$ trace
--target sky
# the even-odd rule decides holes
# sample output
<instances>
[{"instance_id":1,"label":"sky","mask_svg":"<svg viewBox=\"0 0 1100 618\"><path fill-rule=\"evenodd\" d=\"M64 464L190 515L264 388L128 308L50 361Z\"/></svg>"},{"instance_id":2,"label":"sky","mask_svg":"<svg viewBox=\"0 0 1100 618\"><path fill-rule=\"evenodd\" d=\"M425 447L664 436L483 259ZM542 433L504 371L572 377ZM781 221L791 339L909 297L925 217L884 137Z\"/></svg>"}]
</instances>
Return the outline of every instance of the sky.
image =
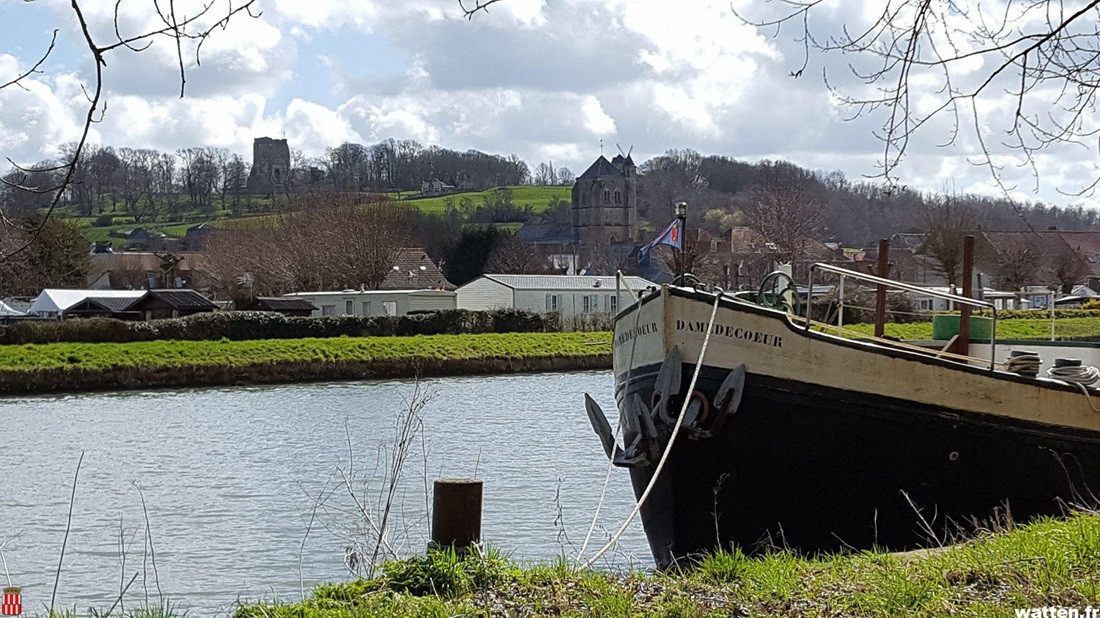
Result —
<instances>
[{"instance_id":1,"label":"sky","mask_svg":"<svg viewBox=\"0 0 1100 618\"><path fill-rule=\"evenodd\" d=\"M687 149L749 161L781 159L824 172L838 170L854 181L877 173L884 146L875 136L888 109L856 117L824 83L823 70L837 90L858 94L864 86L853 79L844 59L814 54L801 78L789 75L801 66L803 50L793 31L755 28L740 21L731 8L741 7L751 16L760 1L504 0L466 20L457 0L258 0L256 18L239 15L205 42L196 64L193 45L184 46L188 79L182 100L174 42L161 38L145 51L112 50L105 59L106 111L94 126L92 141L117 147L149 147L167 151L192 146L224 147L249 156L254 137L281 137L310 158L344 142L374 143L391 137L454 149L520 156L532 167L543 161L580 173L600 155L631 149L638 163L670 149ZM0 156L25 164L55 156L60 145L76 138L87 104L84 94L94 70L69 0L0 0L0 84L33 67L58 30L56 48L37 73L17 87L0 89ZM948 147L949 121L926 124L911 143L898 173L900 183L915 189L1000 194L987 169L971 163L979 151L976 139L965 131ZM1012 196L1064 205L1100 206L1100 197L1066 195L1097 175L1097 148L1070 144L1046 150L1039 159L1038 180L1007 151L1000 151L997 138L990 140ZM878 0L830 0L814 15L825 32L865 21ZM140 33L157 25L149 0L122 0L119 11L120 33ZM93 37L106 44L114 35L114 1L84 0L83 9ZM986 104L992 133L1011 110L1011 99L994 96ZM175 0L182 15L198 5L194 0ZM230 0L216 0L214 11L224 10ZM982 60L967 69L980 74Z\"/></svg>"}]
</instances>

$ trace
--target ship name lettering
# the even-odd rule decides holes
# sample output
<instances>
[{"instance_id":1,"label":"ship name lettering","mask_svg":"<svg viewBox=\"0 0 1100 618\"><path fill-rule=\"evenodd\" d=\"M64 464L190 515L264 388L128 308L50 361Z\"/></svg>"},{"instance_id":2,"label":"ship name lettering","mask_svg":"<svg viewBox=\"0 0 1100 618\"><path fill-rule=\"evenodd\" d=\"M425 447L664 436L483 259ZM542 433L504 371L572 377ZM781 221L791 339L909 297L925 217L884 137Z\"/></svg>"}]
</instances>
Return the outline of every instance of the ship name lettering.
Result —
<instances>
[{"instance_id":1,"label":"ship name lettering","mask_svg":"<svg viewBox=\"0 0 1100 618\"><path fill-rule=\"evenodd\" d=\"M782 337L775 335L743 328L719 324L714 324L712 334L762 345L776 347L782 347ZM690 322L682 320L676 320L676 330L692 332L705 333L707 329L707 323L700 321Z\"/></svg>"},{"instance_id":2,"label":"ship name lettering","mask_svg":"<svg viewBox=\"0 0 1100 618\"><path fill-rule=\"evenodd\" d=\"M621 345L641 336L653 334L659 331L656 322L638 326L620 334L617 339L616 345Z\"/></svg>"}]
</instances>

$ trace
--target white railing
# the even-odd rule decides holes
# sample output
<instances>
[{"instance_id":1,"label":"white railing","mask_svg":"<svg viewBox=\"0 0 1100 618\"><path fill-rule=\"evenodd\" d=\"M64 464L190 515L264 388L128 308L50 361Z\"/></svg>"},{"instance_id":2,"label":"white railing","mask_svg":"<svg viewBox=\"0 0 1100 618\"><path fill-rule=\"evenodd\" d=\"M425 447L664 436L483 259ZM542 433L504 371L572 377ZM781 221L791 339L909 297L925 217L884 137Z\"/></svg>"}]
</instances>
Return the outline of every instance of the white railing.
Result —
<instances>
[{"instance_id":1,"label":"white railing","mask_svg":"<svg viewBox=\"0 0 1100 618\"><path fill-rule=\"evenodd\" d=\"M993 303L969 298L962 296L933 290L910 284L859 272L823 263L816 263L810 267L807 294L808 299L805 329L809 330L811 325L810 312L813 297L814 271L819 270L836 274L842 277L848 277L902 290L919 293L923 295L944 299L960 304L989 309L992 315L990 342L990 370L996 369L996 335L997 309Z\"/></svg>"}]
</instances>

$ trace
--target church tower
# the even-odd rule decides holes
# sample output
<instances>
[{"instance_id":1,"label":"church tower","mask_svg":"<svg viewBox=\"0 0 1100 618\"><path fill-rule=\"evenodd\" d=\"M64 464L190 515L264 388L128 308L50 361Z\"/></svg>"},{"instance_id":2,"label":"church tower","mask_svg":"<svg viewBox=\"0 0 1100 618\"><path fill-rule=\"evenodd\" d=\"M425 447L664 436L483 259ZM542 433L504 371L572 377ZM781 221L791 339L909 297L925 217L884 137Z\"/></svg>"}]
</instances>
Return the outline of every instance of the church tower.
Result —
<instances>
[{"instance_id":1,"label":"church tower","mask_svg":"<svg viewBox=\"0 0 1100 618\"><path fill-rule=\"evenodd\" d=\"M637 236L637 200L636 196L637 168L630 156L617 155L609 162L602 154L584 173L577 177L572 192L573 231L574 241L587 248L603 247L619 244L634 244Z\"/></svg>"}]
</instances>

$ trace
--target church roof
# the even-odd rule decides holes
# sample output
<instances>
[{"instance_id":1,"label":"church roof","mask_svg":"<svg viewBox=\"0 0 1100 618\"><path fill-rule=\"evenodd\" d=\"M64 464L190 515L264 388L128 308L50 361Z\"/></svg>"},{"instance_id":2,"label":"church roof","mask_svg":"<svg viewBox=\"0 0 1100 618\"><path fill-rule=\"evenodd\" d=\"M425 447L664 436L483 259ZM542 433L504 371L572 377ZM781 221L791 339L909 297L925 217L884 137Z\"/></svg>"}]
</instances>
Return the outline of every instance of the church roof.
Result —
<instances>
[{"instance_id":1,"label":"church roof","mask_svg":"<svg viewBox=\"0 0 1100 618\"><path fill-rule=\"evenodd\" d=\"M601 155L587 170L578 177L578 179L591 178L610 176L622 176L624 171Z\"/></svg>"}]
</instances>

